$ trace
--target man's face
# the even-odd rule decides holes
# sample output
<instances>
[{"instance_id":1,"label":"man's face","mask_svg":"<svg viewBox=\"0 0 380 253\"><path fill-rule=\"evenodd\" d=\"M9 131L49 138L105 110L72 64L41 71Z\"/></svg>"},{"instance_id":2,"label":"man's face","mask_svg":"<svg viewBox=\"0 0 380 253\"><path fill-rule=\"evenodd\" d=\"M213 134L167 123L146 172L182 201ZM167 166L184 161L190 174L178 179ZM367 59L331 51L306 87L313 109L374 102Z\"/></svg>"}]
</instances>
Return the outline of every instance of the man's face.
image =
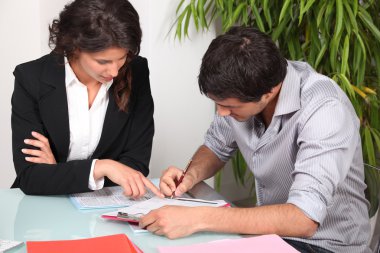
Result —
<instances>
[{"instance_id":1,"label":"man's face","mask_svg":"<svg viewBox=\"0 0 380 253\"><path fill-rule=\"evenodd\" d=\"M242 102L236 98L229 98L221 100L212 95L208 94L208 97L216 102L217 110L218 114L223 117L225 116L229 116L233 117L236 121L243 122L249 120L253 116L257 115L262 112L267 105L269 101L263 98L257 102Z\"/></svg>"}]
</instances>

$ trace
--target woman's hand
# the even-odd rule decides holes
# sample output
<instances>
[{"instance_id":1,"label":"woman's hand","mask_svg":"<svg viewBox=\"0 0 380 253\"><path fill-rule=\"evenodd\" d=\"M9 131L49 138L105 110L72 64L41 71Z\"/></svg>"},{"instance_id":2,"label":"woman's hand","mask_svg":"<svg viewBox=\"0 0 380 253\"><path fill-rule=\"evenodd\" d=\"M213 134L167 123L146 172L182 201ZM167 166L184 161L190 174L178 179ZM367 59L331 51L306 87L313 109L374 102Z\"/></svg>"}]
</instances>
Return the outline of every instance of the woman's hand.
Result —
<instances>
[{"instance_id":1,"label":"woman's hand","mask_svg":"<svg viewBox=\"0 0 380 253\"><path fill-rule=\"evenodd\" d=\"M38 148L40 149L32 149L24 148L20 151L28 156L25 157L25 160L29 162L43 164L56 164L56 161L50 147L49 141L46 137L39 133L32 131L32 136L36 139L26 139L25 138L24 143Z\"/></svg>"},{"instance_id":2,"label":"woman's hand","mask_svg":"<svg viewBox=\"0 0 380 253\"><path fill-rule=\"evenodd\" d=\"M102 160L97 160L95 166L94 171L94 175L95 181L105 176L109 178L113 182L121 186L124 190L124 194L132 197L137 199L145 195L146 191L145 186L149 189L156 195L160 197L165 197L156 186L140 172L133 169L119 162L107 159Z\"/></svg>"}]
</instances>

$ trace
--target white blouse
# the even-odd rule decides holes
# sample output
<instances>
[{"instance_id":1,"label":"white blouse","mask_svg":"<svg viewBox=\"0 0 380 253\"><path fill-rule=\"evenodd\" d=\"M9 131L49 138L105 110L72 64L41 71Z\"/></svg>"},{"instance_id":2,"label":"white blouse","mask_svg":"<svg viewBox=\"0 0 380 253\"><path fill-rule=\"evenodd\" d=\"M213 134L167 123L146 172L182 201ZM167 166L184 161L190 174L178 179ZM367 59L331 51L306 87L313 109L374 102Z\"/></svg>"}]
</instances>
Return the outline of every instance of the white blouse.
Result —
<instances>
[{"instance_id":1,"label":"white blouse","mask_svg":"<svg viewBox=\"0 0 380 253\"><path fill-rule=\"evenodd\" d=\"M80 82L77 78L66 58L65 59L65 78L69 117L70 139L69 151L67 161L76 160L82 160L90 158L98 145L102 131L105 116L109 100L109 93L108 91L113 82L113 79L109 82L102 84L90 109L88 106L88 95L87 86ZM93 159L89 179L88 187L92 190L97 190L103 188L104 182L104 178L95 181L93 174L95 163L97 159Z\"/></svg>"}]
</instances>

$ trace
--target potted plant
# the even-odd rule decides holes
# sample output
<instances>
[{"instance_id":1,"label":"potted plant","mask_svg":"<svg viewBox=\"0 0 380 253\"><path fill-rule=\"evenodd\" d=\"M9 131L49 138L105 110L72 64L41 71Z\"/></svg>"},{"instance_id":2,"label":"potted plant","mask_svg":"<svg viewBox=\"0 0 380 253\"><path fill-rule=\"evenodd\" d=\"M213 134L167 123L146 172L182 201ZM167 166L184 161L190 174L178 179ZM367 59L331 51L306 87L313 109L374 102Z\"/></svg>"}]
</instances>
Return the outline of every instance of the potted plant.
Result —
<instances>
[{"instance_id":1,"label":"potted plant","mask_svg":"<svg viewBox=\"0 0 380 253\"><path fill-rule=\"evenodd\" d=\"M375 0L350 1L338 0L334 1L328 0L288 0L280 1L258 0L191 0L186 2L182 0L178 2L175 36L180 40L188 36L188 28L193 22L197 31L205 31L216 22L220 22L223 32L227 30L234 25L241 25L254 26L271 36L287 59L307 61L314 69L336 81L349 97L360 119L364 159L370 165L378 166L380 162L376 160L380 153L380 116L379 109L380 99L378 93L380 85L380 2ZM370 216L374 215L378 207L377 188L380 183L380 175L374 170L366 170L366 181L368 185L367 197L371 203ZM247 168L241 155L238 151L232 162L235 176L238 182L244 184L247 174Z\"/></svg>"}]
</instances>

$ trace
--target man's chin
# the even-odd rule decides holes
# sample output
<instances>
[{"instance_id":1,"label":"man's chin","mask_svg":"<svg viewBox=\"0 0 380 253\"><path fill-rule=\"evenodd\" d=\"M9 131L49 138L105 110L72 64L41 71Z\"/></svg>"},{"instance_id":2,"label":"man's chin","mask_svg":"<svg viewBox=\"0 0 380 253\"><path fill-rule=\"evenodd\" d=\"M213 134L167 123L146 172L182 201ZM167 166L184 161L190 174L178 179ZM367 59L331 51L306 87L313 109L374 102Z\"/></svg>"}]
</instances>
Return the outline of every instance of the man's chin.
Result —
<instances>
[{"instance_id":1,"label":"man's chin","mask_svg":"<svg viewBox=\"0 0 380 253\"><path fill-rule=\"evenodd\" d=\"M245 122L249 119L247 118L238 117L234 116L231 116L233 119L239 122Z\"/></svg>"}]
</instances>

